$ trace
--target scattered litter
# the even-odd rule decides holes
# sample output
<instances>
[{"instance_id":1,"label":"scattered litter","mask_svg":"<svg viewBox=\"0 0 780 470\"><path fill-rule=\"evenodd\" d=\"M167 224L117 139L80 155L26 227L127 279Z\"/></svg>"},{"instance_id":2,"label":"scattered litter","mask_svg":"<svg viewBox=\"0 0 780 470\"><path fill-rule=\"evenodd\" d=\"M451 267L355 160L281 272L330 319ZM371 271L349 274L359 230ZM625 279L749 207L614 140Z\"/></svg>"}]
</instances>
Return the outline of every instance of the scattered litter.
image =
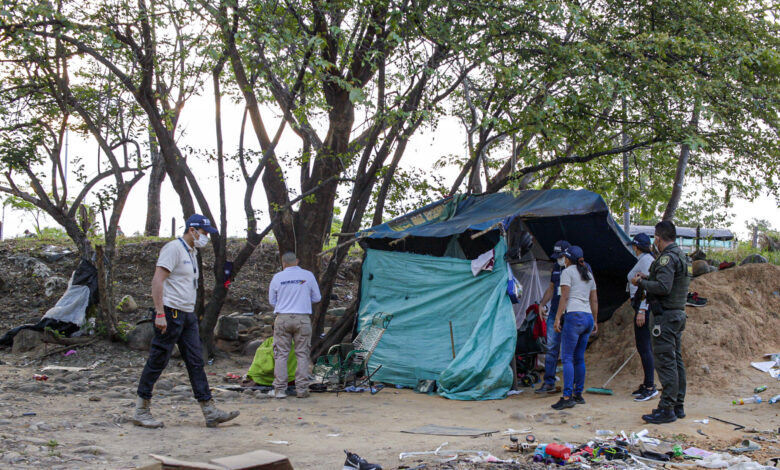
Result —
<instances>
[{"instance_id":1,"label":"scattered litter","mask_svg":"<svg viewBox=\"0 0 780 470\"><path fill-rule=\"evenodd\" d=\"M66 357L70 356L74 354L76 354L77 351L72 349L63 354L64 357Z\"/></svg>"},{"instance_id":2,"label":"scattered litter","mask_svg":"<svg viewBox=\"0 0 780 470\"><path fill-rule=\"evenodd\" d=\"M26 412L21 415L21 416L26 417L31 416L35 416L38 414L34 412Z\"/></svg>"},{"instance_id":3,"label":"scattered litter","mask_svg":"<svg viewBox=\"0 0 780 470\"><path fill-rule=\"evenodd\" d=\"M735 423L731 422L718 418L710 416L707 417L711 419L727 424L735 426L734 430L740 430L745 429L745 426Z\"/></svg>"},{"instance_id":4,"label":"scattered litter","mask_svg":"<svg viewBox=\"0 0 780 470\"><path fill-rule=\"evenodd\" d=\"M733 447L729 449L732 452L739 453L743 453L756 451L761 449L761 446L757 443L748 439L742 440L741 446L737 447Z\"/></svg>"},{"instance_id":5,"label":"scattered litter","mask_svg":"<svg viewBox=\"0 0 780 470\"><path fill-rule=\"evenodd\" d=\"M597 430L595 434L598 436L609 436L614 434L614 432L610 430Z\"/></svg>"},{"instance_id":6,"label":"scattered litter","mask_svg":"<svg viewBox=\"0 0 780 470\"><path fill-rule=\"evenodd\" d=\"M522 434L528 434L532 432L532 428L530 428L522 430L517 430L510 428L509 427L506 431L502 432L503 435Z\"/></svg>"},{"instance_id":7,"label":"scattered litter","mask_svg":"<svg viewBox=\"0 0 780 470\"><path fill-rule=\"evenodd\" d=\"M399 460L403 460L403 459L416 456L429 455L439 455L450 456L462 454L474 454L479 456L484 455L489 455L489 453L481 450L442 450L442 447L448 445L448 442L443 442L439 447L432 451L410 452L403 452L399 454Z\"/></svg>"},{"instance_id":8,"label":"scattered litter","mask_svg":"<svg viewBox=\"0 0 780 470\"><path fill-rule=\"evenodd\" d=\"M95 368L106 360L98 360L91 365L87 367L64 366L52 365L43 367L40 371L47 371L51 370L73 372L77 372L91 370L95 369Z\"/></svg>"},{"instance_id":9,"label":"scattered litter","mask_svg":"<svg viewBox=\"0 0 780 470\"><path fill-rule=\"evenodd\" d=\"M709 420L707 419L701 419L697 420L694 420L695 423L705 424L705 425L709 424Z\"/></svg>"},{"instance_id":10,"label":"scattered litter","mask_svg":"<svg viewBox=\"0 0 780 470\"><path fill-rule=\"evenodd\" d=\"M515 395L519 395L519 394L523 393L523 390L511 390L507 393L507 397Z\"/></svg>"},{"instance_id":11,"label":"scattered litter","mask_svg":"<svg viewBox=\"0 0 780 470\"><path fill-rule=\"evenodd\" d=\"M267 442L272 444L281 445L287 445L291 444L287 441L279 440L268 440Z\"/></svg>"},{"instance_id":12,"label":"scattered litter","mask_svg":"<svg viewBox=\"0 0 780 470\"><path fill-rule=\"evenodd\" d=\"M758 370L763 371L761 372L769 373L771 377L776 378L780 377L780 369L778 365L777 361L766 361L764 362L751 362L751 366Z\"/></svg>"},{"instance_id":13,"label":"scattered litter","mask_svg":"<svg viewBox=\"0 0 780 470\"><path fill-rule=\"evenodd\" d=\"M686 455L696 457L703 458L707 457L713 453L699 448L691 447L692 448L685 449L683 453Z\"/></svg>"},{"instance_id":14,"label":"scattered litter","mask_svg":"<svg viewBox=\"0 0 780 470\"><path fill-rule=\"evenodd\" d=\"M34 374L33 377L34 380L39 381L46 381L48 380L48 376L46 375L38 374Z\"/></svg>"},{"instance_id":15,"label":"scattered litter","mask_svg":"<svg viewBox=\"0 0 780 470\"><path fill-rule=\"evenodd\" d=\"M339 437L342 435L339 433L334 433L330 434L327 434L327 437Z\"/></svg>"},{"instance_id":16,"label":"scattered litter","mask_svg":"<svg viewBox=\"0 0 780 470\"><path fill-rule=\"evenodd\" d=\"M464 436L468 437L489 436L499 431L496 430L488 430L471 428L443 426L429 424L409 430L404 430L400 432L415 434L439 435L446 436Z\"/></svg>"}]
</instances>

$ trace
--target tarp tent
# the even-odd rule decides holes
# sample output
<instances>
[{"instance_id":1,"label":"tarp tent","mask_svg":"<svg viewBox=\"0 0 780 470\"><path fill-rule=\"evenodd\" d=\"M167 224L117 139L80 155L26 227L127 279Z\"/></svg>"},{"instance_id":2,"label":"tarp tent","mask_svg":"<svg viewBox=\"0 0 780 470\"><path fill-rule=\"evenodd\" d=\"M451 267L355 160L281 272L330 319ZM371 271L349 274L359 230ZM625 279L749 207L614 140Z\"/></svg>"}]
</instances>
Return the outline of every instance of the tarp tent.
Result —
<instances>
[{"instance_id":1,"label":"tarp tent","mask_svg":"<svg viewBox=\"0 0 780 470\"><path fill-rule=\"evenodd\" d=\"M582 247L594 273L599 290L600 321L605 321L627 298L625 276L636 260L625 244L630 240L611 217L607 205L598 194L582 190L521 191L518 195L504 193L446 198L386 223L358 233L366 252L362 274L358 332L376 312L393 313L393 321L371 357L369 371L381 365L375 380L411 386L422 378L437 378L442 396L458 399L490 399L504 397L512 384L510 365L515 342L515 317L506 291L509 272L504 258L507 248L503 234L519 225L532 234L541 252L550 253L556 240L565 239ZM470 261L491 248L495 250L495 269L472 276ZM456 358L452 359L452 339L455 345ZM449 332L449 322L453 323L453 339ZM475 240L471 237L482 232Z\"/></svg>"}]
</instances>

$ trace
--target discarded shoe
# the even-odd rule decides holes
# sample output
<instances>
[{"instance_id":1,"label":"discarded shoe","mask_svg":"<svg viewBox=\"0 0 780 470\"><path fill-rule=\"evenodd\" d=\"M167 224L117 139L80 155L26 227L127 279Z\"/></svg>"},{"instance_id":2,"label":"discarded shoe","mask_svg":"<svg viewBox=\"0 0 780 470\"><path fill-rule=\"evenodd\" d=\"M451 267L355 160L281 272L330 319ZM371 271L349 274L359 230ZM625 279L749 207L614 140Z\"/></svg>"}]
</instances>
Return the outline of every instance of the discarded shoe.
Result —
<instances>
[{"instance_id":1,"label":"discarded shoe","mask_svg":"<svg viewBox=\"0 0 780 470\"><path fill-rule=\"evenodd\" d=\"M206 422L206 426L210 428L216 427L217 425L231 420L239 416L240 412L238 411L225 412L216 407L213 399L207 401L199 402Z\"/></svg>"},{"instance_id":2,"label":"discarded shoe","mask_svg":"<svg viewBox=\"0 0 780 470\"><path fill-rule=\"evenodd\" d=\"M552 394L557 393L557 388L555 385L551 385L544 383L543 385L534 391L534 393L541 394L545 393Z\"/></svg>"},{"instance_id":3,"label":"discarded shoe","mask_svg":"<svg viewBox=\"0 0 780 470\"><path fill-rule=\"evenodd\" d=\"M737 447L733 447L729 449L731 452L738 453L744 453L756 451L760 450L761 446L755 442L747 439L742 441L741 446Z\"/></svg>"},{"instance_id":4,"label":"discarded shoe","mask_svg":"<svg viewBox=\"0 0 780 470\"><path fill-rule=\"evenodd\" d=\"M678 405L674 407L674 412L676 416L678 419L682 419L686 417L686 416L683 405Z\"/></svg>"},{"instance_id":5,"label":"discarded shoe","mask_svg":"<svg viewBox=\"0 0 780 470\"><path fill-rule=\"evenodd\" d=\"M645 387L642 393L634 398L634 401L641 402L646 401L651 399L659 394L658 390L655 387L651 388Z\"/></svg>"},{"instance_id":6,"label":"discarded shoe","mask_svg":"<svg viewBox=\"0 0 780 470\"><path fill-rule=\"evenodd\" d=\"M659 408L653 410L651 414L642 416L642 419L646 422L650 424L662 424L671 423L677 420L677 418L672 408L663 408L659 407Z\"/></svg>"},{"instance_id":7,"label":"discarded shoe","mask_svg":"<svg viewBox=\"0 0 780 470\"><path fill-rule=\"evenodd\" d=\"M576 404L575 400L571 397L567 399L568 398L561 397L557 403L550 406L556 410L561 410L574 407Z\"/></svg>"},{"instance_id":8,"label":"discarded shoe","mask_svg":"<svg viewBox=\"0 0 780 470\"><path fill-rule=\"evenodd\" d=\"M148 428L160 428L164 426L164 424L153 417L150 410L150 400L147 400L140 397L137 397L135 410L132 421L137 426Z\"/></svg>"},{"instance_id":9,"label":"discarded shoe","mask_svg":"<svg viewBox=\"0 0 780 470\"><path fill-rule=\"evenodd\" d=\"M267 393L268 397L279 399L283 399L287 397L286 393L282 391L282 392L276 390L272 390Z\"/></svg>"},{"instance_id":10,"label":"discarded shoe","mask_svg":"<svg viewBox=\"0 0 780 470\"><path fill-rule=\"evenodd\" d=\"M688 306L701 307L707 304L707 299L699 296L697 292L688 293L686 304Z\"/></svg>"},{"instance_id":11,"label":"discarded shoe","mask_svg":"<svg viewBox=\"0 0 780 470\"><path fill-rule=\"evenodd\" d=\"M346 454L346 459L342 470L382 470L381 466L377 464L373 464L369 463L358 455L354 453L352 453L345 449L344 451Z\"/></svg>"}]
</instances>

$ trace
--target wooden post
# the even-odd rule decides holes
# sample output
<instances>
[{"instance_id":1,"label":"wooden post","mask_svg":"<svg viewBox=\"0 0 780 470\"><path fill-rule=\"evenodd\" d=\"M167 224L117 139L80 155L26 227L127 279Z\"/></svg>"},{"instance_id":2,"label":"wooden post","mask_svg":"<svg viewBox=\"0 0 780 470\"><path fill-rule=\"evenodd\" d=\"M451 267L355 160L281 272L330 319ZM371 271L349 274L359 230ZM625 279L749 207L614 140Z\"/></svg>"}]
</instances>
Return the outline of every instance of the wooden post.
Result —
<instances>
[{"instance_id":1,"label":"wooden post","mask_svg":"<svg viewBox=\"0 0 780 470\"><path fill-rule=\"evenodd\" d=\"M450 334L451 338L452 356L454 360L456 356L454 341L453 328L452 323L453 322L449 321Z\"/></svg>"},{"instance_id":2,"label":"wooden post","mask_svg":"<svg viewBox=\"0 0 780 470\"><path fill-rule=\"evenodd\" d=\"M753 226L752 236L752 240L751 245L753 249L757 248L758 240L758 226Z\"/></svg>"},{"instance_id":3,"label":"wooden post","mask_svg":"<svg viewBox=\"0 0 780 470\"><path fill-rule=\"evenodd\" d=\"M699 225L697 225L696 232L696 242L695 240L696 251L700 251L700 246L701 230L701 226Z\"/></svg>"},{"instance_id":4,"label":"wooden post","mask_svg":"<svg viewBox=\"0 0 780 470\"><path fill-rule=\"evenodd\" d=\"M171 238L175 238L176 234L175 227L175 217L172 217L171 224Z\"/></svg>"}]
</instances>

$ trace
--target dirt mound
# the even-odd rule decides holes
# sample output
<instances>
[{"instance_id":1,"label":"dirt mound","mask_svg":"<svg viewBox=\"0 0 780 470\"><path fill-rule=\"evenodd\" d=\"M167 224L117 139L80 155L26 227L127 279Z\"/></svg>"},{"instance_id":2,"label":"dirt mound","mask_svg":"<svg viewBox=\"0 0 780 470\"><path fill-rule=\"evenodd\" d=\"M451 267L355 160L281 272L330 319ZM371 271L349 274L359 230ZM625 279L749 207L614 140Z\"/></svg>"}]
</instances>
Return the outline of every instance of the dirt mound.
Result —
<instances>
[{"instance_id":1,"label":"dirt mound","mask_svg":"<svg viewBox=\"0 0 780 470\"><path fill-rule=\"evenodd\" d=\"M756 372L750 366L749 362L761 360L763 354L780 351L780 266L768 264L752 264L700 276L692 280L690 291L695 292L708 299L707 305L700 307L687 307L688 320L683 339L683 356L690 385L699 386L723 387L737 384L743 378L756 378ZM617 311L611 320L600 325L600 337L592 343L586 359L589 365L597 365L598 369L616 370L635 348L633 329L633 312L627 303ZM628 370L641 371L641 364L637 354L627 367Z\"/></svg>"}]
</instances>

